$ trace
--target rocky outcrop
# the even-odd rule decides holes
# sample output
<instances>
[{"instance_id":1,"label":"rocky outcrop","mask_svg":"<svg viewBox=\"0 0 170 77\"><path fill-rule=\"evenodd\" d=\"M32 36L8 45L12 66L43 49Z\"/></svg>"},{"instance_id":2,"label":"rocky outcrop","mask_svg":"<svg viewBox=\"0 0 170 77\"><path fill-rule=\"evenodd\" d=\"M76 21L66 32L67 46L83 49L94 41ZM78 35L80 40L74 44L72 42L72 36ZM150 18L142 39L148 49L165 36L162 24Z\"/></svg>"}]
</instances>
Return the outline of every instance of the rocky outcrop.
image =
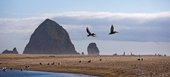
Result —
<instances>
[{"instance_id":1,"label":"rocky outcrop","mask_svg":"<svg viewBox=\"0 0 170 77\"><path fill-rule=\"evenodd\" d=\"M11 51L12 50L7 50L7 49L1 53L4 54L18 54L18 52L16 48L14 47L15 48Z\"/></svg>"},{"instance_id":2,"label":"rocky outcrop","mask_svg":"<svg viewBox=\"0 0 170 77\"><path fill-rule=\"evenodd\" d=\"M71 41L69 37L69 35L65 29L57 23L55 21L48 19L47 19L42 23L41 23L31 36L29 43L27 44L24 50L23 54L80 54L76 52L74 46Z\"/></svg>"},{"instance_id":3,"label":"rocky outcrop","mask_svg":"<svg viewBox=\"0 0 170 77\"><path fill-rule=\"evenodd\" d=\"M90 43L88 47L87 46L88 55L99 55L99 51L97 46L96 43Z\"/></svg>"}]
</instances>

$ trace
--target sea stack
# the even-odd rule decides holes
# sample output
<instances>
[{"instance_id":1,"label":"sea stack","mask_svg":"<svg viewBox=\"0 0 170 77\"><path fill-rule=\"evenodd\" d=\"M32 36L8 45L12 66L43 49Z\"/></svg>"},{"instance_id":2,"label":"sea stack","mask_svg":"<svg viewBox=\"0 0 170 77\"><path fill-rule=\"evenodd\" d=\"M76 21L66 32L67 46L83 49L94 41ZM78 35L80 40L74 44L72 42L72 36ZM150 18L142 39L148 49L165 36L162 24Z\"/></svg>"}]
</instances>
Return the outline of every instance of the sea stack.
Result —
<instances>
[{"instance_id":1,"label":"sea stack","mask_svg":"<svg viewBox=\"0 0 170 77\"><path fill-rule=\"evenodd\" d=\"M14 48L11 52L11 50L7 50L7 49L2 52L2 54L18 54L18 52L15 46Z\"/></svg>"},{"instance_id":2,"label":"sea stack","mask_svg":"<svg viewBox=\"0 0 170 77\"><path fill-rule=\"evenodd\" d=\"M49 19L47 19L42 23L40 24L31 36L29 43L27 44L23 52L23 54L80 54L78 53L77 53L69 37L69 34L68 33L64 28L54 21Z\"/></svg>"},{"instance_id":3,"label":"sea stack","mask_svg":"<svg viewBox=\"0 0 170 77\"><path fill-rule=\"evenodd\" d=\"M87 46L88 55L99 55L99 51L97 46L96 43L90 43L88 47Z\"/></svg>"}]
</instances>

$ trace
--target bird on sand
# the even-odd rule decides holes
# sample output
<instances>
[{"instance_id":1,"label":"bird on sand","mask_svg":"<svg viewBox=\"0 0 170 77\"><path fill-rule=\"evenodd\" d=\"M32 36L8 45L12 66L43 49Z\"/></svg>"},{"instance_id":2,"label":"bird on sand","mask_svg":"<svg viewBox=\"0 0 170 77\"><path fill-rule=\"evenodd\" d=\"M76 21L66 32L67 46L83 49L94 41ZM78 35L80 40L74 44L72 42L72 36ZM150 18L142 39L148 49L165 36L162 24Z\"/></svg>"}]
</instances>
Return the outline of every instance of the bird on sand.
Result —
<instances>
[{"instance_id":1,"label":"bird on sand","mask_svg":"<svg viewBox=\"0 0 170 77\"><path fill-rule=\"evenodd\" d=\"M114 28L112 24L109 35L114 34L119 32L115 31L114 32Z\"/></svg>"},{"instance_id":2,"label":"bird on sand","mask_svg":"<svg viewBox=\"0 0 170 77\"><path fill-rule=\"evenodd\" d=\"M86 30L88 34L87 36L90 37L88 36L96 37L96 34L90 32L87 26Z\"/></svg>"}]
</instances>

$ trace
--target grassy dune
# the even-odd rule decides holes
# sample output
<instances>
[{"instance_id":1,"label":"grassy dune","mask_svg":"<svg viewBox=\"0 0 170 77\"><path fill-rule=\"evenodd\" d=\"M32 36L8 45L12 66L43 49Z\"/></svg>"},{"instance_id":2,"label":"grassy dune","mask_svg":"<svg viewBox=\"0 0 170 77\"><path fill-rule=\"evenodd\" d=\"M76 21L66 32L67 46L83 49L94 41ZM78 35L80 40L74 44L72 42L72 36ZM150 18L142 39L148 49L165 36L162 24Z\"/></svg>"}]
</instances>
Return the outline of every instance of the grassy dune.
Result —
<instances>
[{"instance_id":1,"label":"grassy dune","mask_svg":"<svg viewBox=\"0 0 170 77\"><path fill-rule=\"evenodd\" d=\"M151 77L165 76L170 77L170 57L168 56L154 56L150 55L132 56L122 56L102 55L98 55L100 56L92 55L45 55L27 54L0 54L0 68L5 67L7 67L9 70L12 66L15 69L19 69L24 68L29 65L31 67L27 69L24 70L35 70L40 71L59 72L78 73L80 73L92 75L97 75L107 77L138 77L142 76ZM145 61L140 61L136 60L139 58L143 58L144 60ZM56 63L55 65L51 65L54 61ZM88 63L89 60L92 60L91 63ZM60 64L62 65L58 65L58 62L62 63ZM83 62L79 63L79 61L80 60ZM41 62L43 65L38 64ZM102 59L102 61L99 61L99 59ZM50 63L50 65L46 65L48 64L46 63Z\"/></svg>"}]
</instances>

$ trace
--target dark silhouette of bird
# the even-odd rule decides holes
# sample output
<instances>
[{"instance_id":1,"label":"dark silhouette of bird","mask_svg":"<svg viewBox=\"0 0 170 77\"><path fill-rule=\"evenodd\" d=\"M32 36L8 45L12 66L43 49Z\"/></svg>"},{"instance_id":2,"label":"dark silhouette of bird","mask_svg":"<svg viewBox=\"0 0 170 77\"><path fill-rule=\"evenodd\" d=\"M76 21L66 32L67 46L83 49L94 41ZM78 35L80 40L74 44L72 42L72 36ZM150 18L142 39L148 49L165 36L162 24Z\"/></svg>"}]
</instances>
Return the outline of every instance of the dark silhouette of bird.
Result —
<instances>
[{"instance_id":1,"label":"dark silhouette of bird","mask_svg":"<svg viewBox=\"0 0 170 77\"><path fill-rule=\"evenodd\" d=\"M90 60L87 62L90 63L92 61Z\"/></svg>"},{"instance_id":2,"label":"dark silhouette of bird","mask_svg":"<svg viewBox=\"0 0 170 77\"><path fill-rule=\"evenodd\" d=\"M87 36L90 37L88 36L96 37L96 34L90 32L87 26L86 30L88 34Z\"/></svg>"},{"instance_id":3,"label":"dark silhouette of bird","mask_svg":"<svg viewBox=\"0 0 170 77\"><path fill-rule=\"evenodd\" d=\"M13 70L13 68L10 69Z\"/></svg>"},{"instance_id":4,"label":"dark silhouette of bird","mask_svg":"<svg viewBox=\"0 0 170 77\"><path fill-rule=\"evenodd\" d=\"M115 31L114 32L114 28L112 24L109 35L114 34L119 32Z\"/></svg>"},{"instance_id":5,"label":"dark silhouette of bird","mask_svg":"<svg viewBox=\"0 0 170 77\"><path fill-rule=\"evenodd\" d=\"M136 60L140 61L140 57L139 59Z\"/></svg>"},{"instance_id":6,"label":"dark silhouette of bird","mask_svg":"<svg viewBox=\"0 0 170 77\"><path fill-rule=\"evenodd\" d=\"M81 63L81 60L78 62Z\"/></svg>"},{"instance_id":7,"label":"dark silhouette of bird","mask_svg":"<svg viewBox=\"0 0 170 77\"><path fill-rule=\"evenodd\" d=\"M23 69L20 70L23 71Z\"/></svg>"},{"instance_id":8,"label":"dark silhouette of bird","mask_svg":"<svg viewBox=\"0 0 170 77\"><path fill-rule=\"evenodd\" d=\"M55 65L55 62L53 62L52 65Z\"/></svg>"}]
</instances>

